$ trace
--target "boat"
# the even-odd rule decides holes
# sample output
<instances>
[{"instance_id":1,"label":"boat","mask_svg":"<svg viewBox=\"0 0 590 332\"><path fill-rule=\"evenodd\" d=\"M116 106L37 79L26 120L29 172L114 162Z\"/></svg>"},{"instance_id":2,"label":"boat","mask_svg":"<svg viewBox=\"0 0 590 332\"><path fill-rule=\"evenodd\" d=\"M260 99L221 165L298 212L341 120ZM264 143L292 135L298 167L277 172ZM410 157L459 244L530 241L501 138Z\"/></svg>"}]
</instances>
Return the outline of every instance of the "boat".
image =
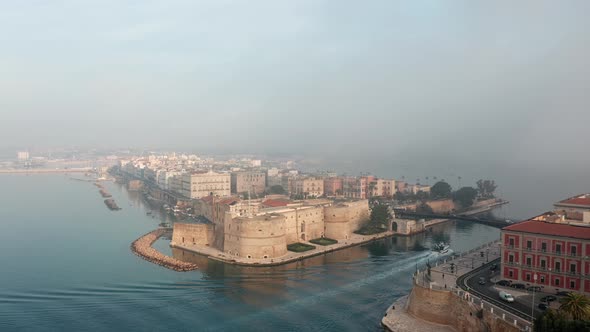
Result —
<instances>
[{"instance_id":1,"label":"boat","mask_svg":"<svg viewBox=\"0 0 590 332\"><path fill-rule=\"evenodd\" d=\"M443 242L442 242L435 244L432 249L432 251L437 252L440 254L445 254L449 252L450 248L451 247L447 244Z\"/></svg>"}]
</instances>

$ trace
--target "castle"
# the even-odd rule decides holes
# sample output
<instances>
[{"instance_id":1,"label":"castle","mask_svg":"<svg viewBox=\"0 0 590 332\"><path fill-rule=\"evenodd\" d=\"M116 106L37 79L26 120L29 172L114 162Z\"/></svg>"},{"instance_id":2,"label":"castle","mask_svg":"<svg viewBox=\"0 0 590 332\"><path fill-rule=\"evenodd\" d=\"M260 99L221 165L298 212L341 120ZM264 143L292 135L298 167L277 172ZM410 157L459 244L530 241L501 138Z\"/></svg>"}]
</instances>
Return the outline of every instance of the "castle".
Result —
<instances>
[{"instance_id":1,"label":"castle","mask_svg":"<svg viewBox=\"0 0 590 332\"><path fill-rule=\"evenodd\" d=\"M219 250L230 256L252 259L278 258L287 254L287 246L294 243L303 242L324 237L344 241L350 238L353 232L362 227L369 219L369 207L368 200L335 201L326 199L316 199L292 201L282 196L268 196L264 199L256 200L241 200L237 198L208 196L196 201L194 206L195 214L203 216L212 222L207 224L179 223L174 224L171 247L205 246Z\"/></svg>"}]
</instances>

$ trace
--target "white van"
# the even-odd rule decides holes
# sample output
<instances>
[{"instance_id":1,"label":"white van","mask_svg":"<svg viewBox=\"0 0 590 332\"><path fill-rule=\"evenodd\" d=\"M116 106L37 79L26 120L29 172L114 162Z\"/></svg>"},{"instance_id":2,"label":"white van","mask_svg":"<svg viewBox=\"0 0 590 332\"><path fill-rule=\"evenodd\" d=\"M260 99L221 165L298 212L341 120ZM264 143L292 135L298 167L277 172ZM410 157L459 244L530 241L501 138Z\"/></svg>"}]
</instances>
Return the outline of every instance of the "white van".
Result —
<instances>
[{"instance_id":1,"label":"white van","mask_svg":"<svg viewBox=\"0 0 590 332\"><path fill-rule=\"evenodd\" d=\"M510 303L514 302L514 297L510 294L506 292L502 291L499 292L499 297L503 300Z\"/></svg>"}]
</instances>

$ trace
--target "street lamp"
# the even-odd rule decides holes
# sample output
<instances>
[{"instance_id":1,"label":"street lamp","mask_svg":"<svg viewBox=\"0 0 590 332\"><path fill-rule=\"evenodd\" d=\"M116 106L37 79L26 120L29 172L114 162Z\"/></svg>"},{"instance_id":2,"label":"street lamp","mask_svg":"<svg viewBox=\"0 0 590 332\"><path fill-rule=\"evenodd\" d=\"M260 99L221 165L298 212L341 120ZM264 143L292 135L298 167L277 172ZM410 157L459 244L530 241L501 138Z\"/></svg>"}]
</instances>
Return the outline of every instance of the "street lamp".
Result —
<instances>
[{"instance_id":1,"label":"street lamp","mask_svg":"<svg viewBox=\"0 0 590 332\"><path fill-rule=\"evenodd\" d=\"M486 248L486 263L489 262L489 248Z\"/></svg>"},{"instance_id":2,"label":"street lamp","mask_svg":"<svg viewBox=\"0 0 590 332\"><path fill-rule=\"evenodd\" d=\"M533 295L532 299L531 314L531 319L534 320L534 314L535 296L535 285L538 277L536 273L533 276Z\"/></svg>"}]
</instances>

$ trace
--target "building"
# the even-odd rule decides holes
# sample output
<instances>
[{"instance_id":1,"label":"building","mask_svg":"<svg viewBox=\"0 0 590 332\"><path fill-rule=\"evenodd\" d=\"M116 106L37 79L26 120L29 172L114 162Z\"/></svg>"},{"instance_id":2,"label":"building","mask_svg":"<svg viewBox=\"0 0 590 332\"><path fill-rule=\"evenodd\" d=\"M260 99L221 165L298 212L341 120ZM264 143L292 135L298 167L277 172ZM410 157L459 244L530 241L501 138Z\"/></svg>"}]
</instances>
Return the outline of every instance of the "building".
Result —
<instances>
[{"instance_id":1,"label":"building","mask_svg":"<svg viewBox=\"0 0 590 332\"><path fill-rule=\"evenodd\" d=\"M324 194L327 196L342 196L343 194L343 182L342 178L336 177L326 177L328 178L324 178Z\"/></svg>"},{"instance_id":2,"label":"building","mask_svg":"<svg viewBox=\"0 0 590 332\"><path fill-rule=\"evenodd\" d=\"M301 195L305 197L319 197L324 195L324 180L320 178L310 177L305 178L289 178L289 191L291 195Z\"/></svg>"},{"instance_id":3,"label":"building","mask_svg":"<svg viewBox=\"0 0 590 332\"><path fill-rule=\"evenodd\" d=\"M570 220L565 213L548 212L532 219L503 228L501 234L502 274L503 278L528 284L533 284L544 287L545 291L562 290L573 291L590 294L590 224L577 220Z\"/></svg>"},{"instance_id":4,"label":"building","mask_svg":"<svg viewBox=\"0 0 590 332\"><path fill-rule=\"evenodd\" d=\"M210 196L197 201L201 204L201 208L195 208L195 213L206 216L211 222L210 226L187 226L188 224L178 222L174 224L172 246L206 245L231 256L258 259L277 258L287 254L287 245L327 237L338 240L345 240L350 238L353 232L364 226L369 219L369 205L367 200L337 203L326 199L315 199L299 201L291 201L283 197L253 201L241 201L236 197L222 198Z\"/></svg>"},{"instance_id":5,"label":"building","mask_svg":"<svg viewBox=\"0 0 590 332\"><path fill-rule=\"evenodd\" d=\"M347 177L343 179L343 193L344 197L354 199L367 199L367 183L366 178Z\"/></svg>"},{"instance_id":6,"label":"building","mask_svg":"<svg viewBox=\"0 0 590 332\"><path fill-rule=\"evenodd\" d=\"M396 187L395 180L391 179L374 179L369 186L372 190L371 197L392 197L396 192Z\"/></svg>"},{"instance_id":7,"label":"building","mask_svg":"<svg viewBox=\"0 0 590 332\"><path fill-rule=\"evenodd\" d=\"M231 173L231 192L235 194L241 194L249 191L251 195L258 195L264 193L266 186L266 175L264 172L248 171L238 172Z\"/></svg>"},{"instance_id":8,"label":"building","mask_svg":"<svg viewBox=\"0 0 590 332\"><path fill-rule=\"evenodd\" d=\"M211 171L207 172L198 172L186 173L182 175L182 194L187 197L193 199L201 198L210 195L223 197L231 195L231 187L230 182L231 178L230 174L224 173L218 173Z\"/></svg>"},{"instance_id":9,"label":"building","mask_svg":"<svg viewBox=\"0 0 590 332\"><path fill-rule=\"evenodd\" d=\"M17 152L17 157L18 161L25 162L23 161L28 161L30 158L29 152L27 151L21 151Z\"/></svg>"},{"instance_id":10,"label":"building","mask_svg":"<svg viewBox=\"0 0 590 332\"><path fill-rule=\"evenodd\" d=\"M585 223L590 223L590 194L584 194L572 197L565 200L563 200L554 204L554 207L558 210L564 211L569 219L577 220L581 221Z\"/></svg>"}]
</instances>

